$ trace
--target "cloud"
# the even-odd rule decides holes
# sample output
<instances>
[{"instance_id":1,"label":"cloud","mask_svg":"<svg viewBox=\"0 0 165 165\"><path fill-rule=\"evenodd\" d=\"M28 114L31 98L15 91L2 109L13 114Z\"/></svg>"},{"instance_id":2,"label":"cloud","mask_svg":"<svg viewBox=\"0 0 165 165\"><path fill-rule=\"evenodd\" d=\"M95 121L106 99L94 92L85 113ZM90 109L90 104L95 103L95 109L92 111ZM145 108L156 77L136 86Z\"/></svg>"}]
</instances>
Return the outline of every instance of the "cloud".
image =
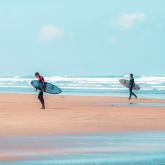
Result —
<instances>
[{"instance_id":1,"label":"cloud","mask_svg":"<svg viewBox=\"0 0 165 165\"><path fill-rule=\"evenodd\" d=\"M46 25L42 27L41 26L39 33L39 38L44 41L49 41L54 39L59 38L64 36L64 32L63 29L62 29L55 25Z\"/></svg>"},{"instance_id":2,"label":"cloud","mask_svg":"<svg viewBox=\"0 0 165 165\"><path fill-rule=\"evenodd\" d=\"M116 26L124 28L130 29L136 24L139 22L142 22L145 18L145 14L141 12L138 12L134 13L126 13L120 16L117 20L115 24Z\"/></svg>"}]
</instances>

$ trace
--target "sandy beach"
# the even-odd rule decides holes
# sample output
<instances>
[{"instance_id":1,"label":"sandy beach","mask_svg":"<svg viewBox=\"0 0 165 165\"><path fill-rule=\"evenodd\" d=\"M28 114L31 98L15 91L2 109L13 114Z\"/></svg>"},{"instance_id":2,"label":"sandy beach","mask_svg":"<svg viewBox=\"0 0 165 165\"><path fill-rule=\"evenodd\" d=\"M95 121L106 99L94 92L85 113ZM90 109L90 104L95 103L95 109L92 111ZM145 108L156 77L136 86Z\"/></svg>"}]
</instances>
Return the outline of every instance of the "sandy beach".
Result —
<instances>
[{"instance_id":1,"label":"sandy beach","mask_svg":"<svg viewBox=\"0 0 165 165\"><path fill-rule=\"evenodd\" d=\"M165 101L156 99L143 99L133 100L130 102L127 98L95 96L79 96L47 95L45 96L47 109L43 110L40 109L40 105L37 99L37 95L27 94L0 94L0 137L18 136L43 135L66 134L73 134L106 133L115 132L138 131L165 131L165 107L160 105L164 105Z\"/></svg>"}]
</instances>

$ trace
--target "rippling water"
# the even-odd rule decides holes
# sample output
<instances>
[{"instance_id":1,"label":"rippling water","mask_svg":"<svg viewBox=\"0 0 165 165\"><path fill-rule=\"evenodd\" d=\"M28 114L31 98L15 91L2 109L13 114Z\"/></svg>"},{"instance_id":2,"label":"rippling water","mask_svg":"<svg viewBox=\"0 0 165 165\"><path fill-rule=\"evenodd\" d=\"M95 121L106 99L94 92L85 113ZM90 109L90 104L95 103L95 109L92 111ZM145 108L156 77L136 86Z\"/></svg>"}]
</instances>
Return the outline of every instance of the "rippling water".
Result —
<instances>
[{"instance_id":1,"label":"rippling water","mask_svg":"<svg viewBox=\"0 0 165 165\"><path fill-rule=\"evenodd\" d=\"M11 161L7 161L0 162L0 165L43 165L41 164L48 165L165 165L165 132L158 132L156 133L126 133L106 134L90 135L68 136L46 136L28 137L10 138L0 139L0 155L6 157Z\"/></svg>"},{"instance_id":2,"label":"rippling water","mask_svg":"<svg viewBox=\"0 0 165 165\"><path fill-rule=\"evenodd\" d=\"M53 77L45 77L45 80L54 84L62 88L64 94L87 95L114 95L127 96L128 92L128 90L119 83L119 79L124 78L129 79L129 77L127 76L111 76L79 77L55 76ZM137 76L135 79L136 83L140 85L141 87L141 91L136 91L140 96L149 97L165 98L165 76ZM33 93L34 89L31 87L30 82L35 78L33 77L20 77L17 76L13 77L0 77L0 92L7 92L28 93Z\"/></svg>"}]
</instances>

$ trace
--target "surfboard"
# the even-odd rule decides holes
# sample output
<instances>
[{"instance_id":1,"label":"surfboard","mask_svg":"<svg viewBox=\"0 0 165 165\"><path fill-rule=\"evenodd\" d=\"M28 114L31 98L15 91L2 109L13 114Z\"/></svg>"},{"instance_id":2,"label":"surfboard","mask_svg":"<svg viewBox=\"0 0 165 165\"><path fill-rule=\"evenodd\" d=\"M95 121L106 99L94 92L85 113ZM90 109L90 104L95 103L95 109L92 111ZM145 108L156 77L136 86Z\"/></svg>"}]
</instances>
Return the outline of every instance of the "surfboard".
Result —
<instances>
[{"instance_id":1,"label":"surfboard","mask_svg":"<svg viewBox=\"0 0 165 165\"><path fill-rule=\"evenodd\" d=\"M51 84L52 83L45 82L44 87L44 92L52 94L60 94L62 91L60 88L55 85ZM42 89L42 85L39 81L35 80L34 79L31 83L32 86L37 89L40 90Z\"/></svg>"},{"instance_id":2,"label":"surfboard","mask_svg":"<svg viewBox=\"0 0 165 165\"><path fill-rule=\"evenodd\" d=\"M129 88L130 81L125 79L120 79L119 82L124 86L128 88ZM140 86L135 83L135 85L133 89L136 90L140 90Z\"/></svg>"}]
</instances>

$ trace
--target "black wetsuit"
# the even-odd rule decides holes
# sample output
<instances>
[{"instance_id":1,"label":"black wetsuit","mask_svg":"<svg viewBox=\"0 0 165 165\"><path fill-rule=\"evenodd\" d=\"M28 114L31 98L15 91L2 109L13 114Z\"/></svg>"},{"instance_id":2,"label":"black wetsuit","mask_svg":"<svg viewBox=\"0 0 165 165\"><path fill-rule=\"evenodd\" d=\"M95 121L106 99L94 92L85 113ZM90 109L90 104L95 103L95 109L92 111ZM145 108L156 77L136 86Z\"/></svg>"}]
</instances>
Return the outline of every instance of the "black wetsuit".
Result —
<instances>
[{"instance_id":1,"label":"black wetsuit","mask_svg":"<svg viewBox=\"0 0 165 165\"><path fill-rule=\"evenodd\" d=\"M130 100L133 94L136 98L138 97L134 94L136 93L133 93L133 89L135 85L134 80L134 78L130 78L130 82L129 86L130 96L129 98Z\"/></svg>"},{"instance_id":2,"label":"black wetsuit","mask_svg":"<svg viewBox=\"0 0 165 165\"><path fill-rule=\"evenodd\" d=\"M44 99L43 96L44 82L44 78L41 76L39 76L38 80L40 84L41 82L41 90L39 91L38 98L39 99L41 103L43 108L45 107Z\"/></svg>"}]
</instances>

